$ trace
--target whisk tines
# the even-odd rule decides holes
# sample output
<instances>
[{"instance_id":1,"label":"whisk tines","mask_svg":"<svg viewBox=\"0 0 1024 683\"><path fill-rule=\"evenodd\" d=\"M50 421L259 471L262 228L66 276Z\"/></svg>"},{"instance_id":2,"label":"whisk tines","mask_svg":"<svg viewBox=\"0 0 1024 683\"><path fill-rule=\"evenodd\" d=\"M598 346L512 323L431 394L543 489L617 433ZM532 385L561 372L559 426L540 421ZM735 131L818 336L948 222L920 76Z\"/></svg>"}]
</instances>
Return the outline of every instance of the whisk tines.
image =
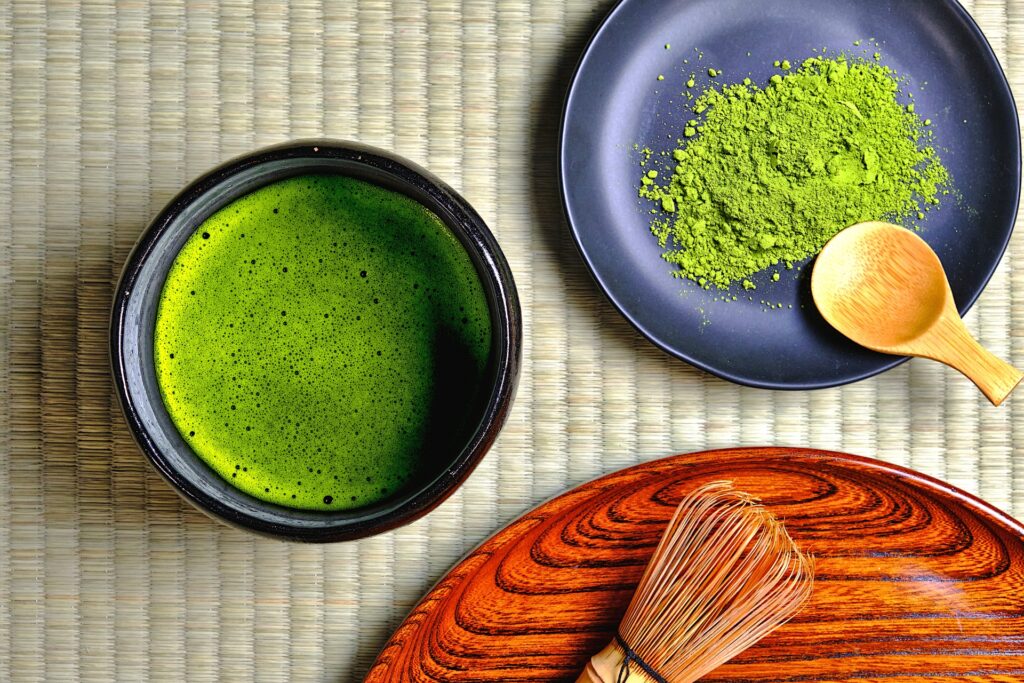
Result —
<instances>
[{"instance_id":1,"label":"whisk tines","mask_svg":"<svg viewBox=\"0 0 1024 683\"><path fill-rule=\"evenodd\" d=\"M811 595L814 562L797 547L781 523L752 496L734 489L730 482L714 482L694 490L680 503L639 584L614 641L591 661L580 680L598 683L646 682L685 683L695 681L751 646L791 618Z\"/></svg>"}]
</instances>

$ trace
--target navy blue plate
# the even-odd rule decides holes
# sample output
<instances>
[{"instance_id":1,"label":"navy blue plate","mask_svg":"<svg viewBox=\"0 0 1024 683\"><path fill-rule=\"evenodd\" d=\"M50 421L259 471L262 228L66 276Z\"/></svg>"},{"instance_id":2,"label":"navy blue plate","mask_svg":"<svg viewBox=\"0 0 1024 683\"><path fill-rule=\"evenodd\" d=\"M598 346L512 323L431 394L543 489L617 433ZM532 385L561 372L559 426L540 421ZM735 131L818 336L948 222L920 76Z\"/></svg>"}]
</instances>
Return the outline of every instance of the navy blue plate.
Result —
<instances>
[{"instance_id":1,"label":"navy blue plate","mask_svg":"<svg viewBox=\"0 0 1024 683\"><path fill-rule=\"evenodd\" d=\"M685 121L683 89L690 72L706 85L708 68L725 70L718 82L735 82L749 76L762 85L771 76L776 58L800 63L818 49L873 54L876 49L867 39L877 39L883 62L907 79L920 115L932 119L937 147L960 196L945 197L941 208L924 220L922 235L940 255L962 314L971 307L997 267L1012 231L1020 194L1021 156L1017 111L1006 78L980 29L956 0L622 0L596 31L580 62L566 101L560 141L560 177L565 211L581 255L612 302L639 331L664 350L721 378L752 386L777 389L825 388L860 380L893 367L904 360L867 351L838 335L817 313L809 292L809 263L800 272L784 270L781 282L770 284L767 272L757 275L753 301L723 302L692 284L674 277L649 229L650 205L639 201L636 190L641 172L636 144L658 151L672 149ZM782 310L765 311L761 299L785 305Z\"/></svg>"}]
</instances>

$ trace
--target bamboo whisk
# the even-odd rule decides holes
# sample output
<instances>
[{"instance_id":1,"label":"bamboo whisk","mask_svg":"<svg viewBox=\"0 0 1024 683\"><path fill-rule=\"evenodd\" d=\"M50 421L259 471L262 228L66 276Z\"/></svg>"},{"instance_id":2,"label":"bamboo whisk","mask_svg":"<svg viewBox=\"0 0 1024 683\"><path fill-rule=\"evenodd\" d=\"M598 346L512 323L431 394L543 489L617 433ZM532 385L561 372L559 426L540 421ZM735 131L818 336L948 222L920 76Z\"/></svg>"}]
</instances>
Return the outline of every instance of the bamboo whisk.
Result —
<instances>
[{"instance_id":1,"label":"bamboo whisk","mask_svg":"<svg viewBox=\"0 0 1024 683\"><path fill-rule=\"evenodd\" d=\"M642 578L613 642L592 658L576 683L691 683L738 655L791 618L811 595L814 563L795 546L782 524L754 498L733 488L730 482L714 482L691 492L679 505Z\"/></svg>"}]
</instances>

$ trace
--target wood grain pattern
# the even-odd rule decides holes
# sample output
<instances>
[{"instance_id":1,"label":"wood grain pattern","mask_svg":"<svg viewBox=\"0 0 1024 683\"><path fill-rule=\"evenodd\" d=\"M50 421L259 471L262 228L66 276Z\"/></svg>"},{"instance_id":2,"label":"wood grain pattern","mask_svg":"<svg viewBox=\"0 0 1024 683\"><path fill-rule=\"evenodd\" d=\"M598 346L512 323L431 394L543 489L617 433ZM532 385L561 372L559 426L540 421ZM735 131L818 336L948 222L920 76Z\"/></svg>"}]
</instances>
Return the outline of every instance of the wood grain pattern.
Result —
<instances>
[{"instance_id":1,"label":"wood grain pattern","mask_svg":"<svg viewBox=\"0 0 1024 683\"><path fill-rule=\"evenodd\" d=\"M809 605L792 621L704 681L806 681L848 682L1024 681L1024 526L977 499L926 476L883 463L841 454L792 449L739 449L673 457L623 470L569 492L535 509L492 537L460 563L421 601L383 649L366 680L371 683L418 682L573 681L589 656L607 643L680 496L698 484L729 478L739 488L761 497L803 548L817 556L817 583Z\"/></svg>"}]
</instances>

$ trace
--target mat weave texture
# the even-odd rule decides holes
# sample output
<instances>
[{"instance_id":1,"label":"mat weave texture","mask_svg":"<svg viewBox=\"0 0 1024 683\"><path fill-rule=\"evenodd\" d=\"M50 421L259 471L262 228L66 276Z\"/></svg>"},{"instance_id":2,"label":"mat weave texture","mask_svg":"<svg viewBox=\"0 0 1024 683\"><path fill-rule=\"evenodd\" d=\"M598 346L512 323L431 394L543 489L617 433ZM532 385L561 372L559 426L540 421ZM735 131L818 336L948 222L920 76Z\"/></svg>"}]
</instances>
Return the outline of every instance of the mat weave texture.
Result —
<instances>
[{"instance_id":1,"label":"mat weave texture","mask_svg":"<svg viewBox=\"0 0 1024 683\"><path fill-rule=\"evenodd\" d=\"M916 362L855 386L813 393L777 393L740 388L701 374L645 343L601 297L575 252L560 213L554 155L561 102L572 66L608 2L500 0L251 2L247 0L0 1L0 452L0 681L356 681L363 675L387 636L424 591L462 554L517 514L573 485L639 461L710 447L775 444L837 449L897 462L946 480L1024 517L1024 395L994 410L967 381L935 364ZM515 273L526 319L525 364L515 409L499 443L463 488L428 518L396 532L354 544L307 548L260 539L218 525L186 505L148 468L125 428L110 387L106 340L109 300L122 263L146 222L189 180L220 161L262 145L321 134L383 146L423 164L462 192L496 231ZM1024 234L1018 231L1005 262L968 319L971 329L996 353L1024 365ZM1020 93L1024 93L1024 0L968 2Z\"/></svg>"}]
</instances>

